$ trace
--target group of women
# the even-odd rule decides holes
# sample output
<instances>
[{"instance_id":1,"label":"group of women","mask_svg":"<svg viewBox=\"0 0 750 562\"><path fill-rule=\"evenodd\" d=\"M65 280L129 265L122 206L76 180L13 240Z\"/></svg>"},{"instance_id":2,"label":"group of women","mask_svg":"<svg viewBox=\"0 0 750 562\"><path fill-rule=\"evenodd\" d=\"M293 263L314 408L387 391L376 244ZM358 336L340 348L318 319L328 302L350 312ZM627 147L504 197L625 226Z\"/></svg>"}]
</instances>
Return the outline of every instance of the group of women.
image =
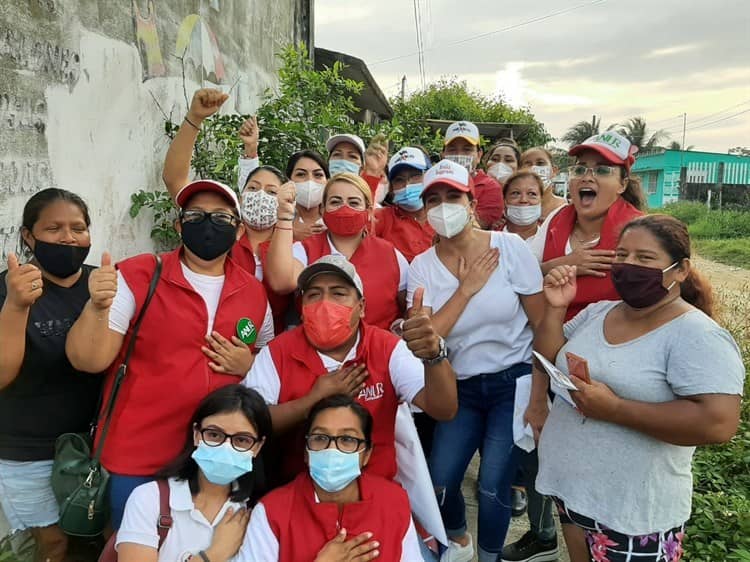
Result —
<instances>
[{"instance_id":1,"label":"group of women","mask_svg":"<svg viewBox=\"0 0 750 562\"><path fill-rule=\"evenodd\" d=\"M354 135L335 135L327 142L328 159L309 149L291 155L285 172L258 162L259 125L252 119L242 124L239 191L209 179L190 181L190 158L203 120L219 110L227 95L206 88L198 91L166 156L163 179L179 210L180 248L162 255L163 270L139 331L101 459L110 474L111 521L120 561L435 560L405 491L395 481L394 431L398 401L410 401L449 543L439 548L443 562L553 560L559 555L552 506L556 506L572 561L679 561L690 511L692 456L695 446L729 440L736 430L745 373L736 343L714 320L710 286L691 265L690 241L684 224L665 215L646 215L639 180L631 174L635 149L614 131L598 135L571 149L570 203L554 194L552 179L558 172L548 151L538 146L522 153L513 141L502 140L483 152L477 126L463 120L448 127L440 162L433 163L421 147L402 147L389 158ZM114 264L105 252L98 268L84 265L91 244L89 211L81 197L61 189L45 189L29 198L22 219L22 256L9 255L0 285L0 504L13 529L31 529L41 560L64 561L68 538L56 525L59 509L49 484L55 439L63 432L85 430L94 417L100 389L106 401L156 268L153 255L134 256ZM513 484L518 484L519 469L529 497L530 531L516 543L505 545ZM523 414L539 448L529 454L514 446L513 419L518 378L532 374L532 386ZM470 460L479 451L477 546L468 529L461 485ZM577 390L563 393L532 358L532 348L569 376ZM172 524L163 543L159 533L162 481L168 485ZM569 372L567 353L585 359L590 376Z\"/></svg>"}]
</instances>

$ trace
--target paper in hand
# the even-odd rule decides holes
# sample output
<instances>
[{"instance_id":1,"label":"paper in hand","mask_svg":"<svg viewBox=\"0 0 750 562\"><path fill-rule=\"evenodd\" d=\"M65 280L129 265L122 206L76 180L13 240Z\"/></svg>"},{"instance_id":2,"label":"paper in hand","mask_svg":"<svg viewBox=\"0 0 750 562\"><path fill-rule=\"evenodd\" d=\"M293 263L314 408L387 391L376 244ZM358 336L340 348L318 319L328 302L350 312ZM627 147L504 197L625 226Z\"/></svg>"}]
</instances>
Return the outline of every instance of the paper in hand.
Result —
<instances>
[{"instance_id":1,"label":"paper in hand","mask_svg":"<svg viewBox=\"0 0 750 562\"><path fill-rule=\"evenodd\" d=\"M542 366L549 376L551 381L551 387L552 391L575 408L575 403L570 396L569 391L577 389L570 379L568 375L559 370L555 365L550 362L543 356L537 352L533 351L534 356L539 360Z\"/></svg>"}]
</instances>

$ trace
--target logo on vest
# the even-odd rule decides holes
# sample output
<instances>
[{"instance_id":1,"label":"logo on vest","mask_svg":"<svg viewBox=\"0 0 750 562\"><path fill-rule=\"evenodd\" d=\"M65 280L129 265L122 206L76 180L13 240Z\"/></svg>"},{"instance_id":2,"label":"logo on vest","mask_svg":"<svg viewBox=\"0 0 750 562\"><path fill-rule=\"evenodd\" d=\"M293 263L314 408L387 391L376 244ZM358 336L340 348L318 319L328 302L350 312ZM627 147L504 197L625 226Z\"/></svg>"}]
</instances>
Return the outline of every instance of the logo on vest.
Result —
<instances>
[{"instance_id":1,"label":"logo on vest","mask_svg":"<svg viewBox=\"0 0 750 562\"><path fill-rule=\"evenodd\" d=\"M247 318L241 318L237 323L236 330L238 338L247 345L250 345L254 344L257 338L257 331L253 322Z\"/></svg>"},{"instance_id":2,"label":"logo on vest","mask_svg":"<svg viewBox=\"0 0 750 562\"><path fill-rule=\"evenodd\" d=\"M384 384L381 382L368 386L367 386L361 390L358 396L358 400L366 401L370 401L377 400L383 397L385 393L384 390Z\"/></svg>"}]
</instances>

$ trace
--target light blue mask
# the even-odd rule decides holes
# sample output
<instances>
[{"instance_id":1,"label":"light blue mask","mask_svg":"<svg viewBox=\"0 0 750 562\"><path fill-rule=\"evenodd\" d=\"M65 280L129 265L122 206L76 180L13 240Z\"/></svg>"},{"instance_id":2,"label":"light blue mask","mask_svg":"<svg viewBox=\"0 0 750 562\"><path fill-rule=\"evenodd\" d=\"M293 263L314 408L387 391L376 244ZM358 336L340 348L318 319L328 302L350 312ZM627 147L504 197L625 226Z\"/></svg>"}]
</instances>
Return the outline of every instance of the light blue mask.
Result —
<instances>
[{"instance_id":1,"label":"light blue mask","mask_svg":"<svg viewBox=\"0 0 750 562\"><path fill-rule=\"evenodd\" d=\"M393 191L393 203L404 209L404 210L414 212L422 209L424 205L423 201L421 197L424 187L422 183L418 183L414 184L409 184L403 189Z\"/></svg>"},{"instance_id":2,"label":"light blue mask","mask_svg":"<svg viewBox=\"0 0 750 562\"><path fill-rule=\"evenodd\" d=\"M360 165L354 162L348 160L340 159L331 159L328 164L329 166L329 171L331 176L344 172L348 172L353 174L358 175L360 170Z\"/></svg>"},{"instance_id":3,"label":"light blue mask","mask_svg":"<svg viewBox=\"0 0 750 562\"><path fill-rule=\"evenodd\" d=\"M360 453L344 453L334 448L330 448L320 451L308 451L309 465L310 474L315 483L328 492L333 493L341 491L361 474L359 462L360 458Z\"/></svg>"},{"instance_id":4,"label":"light blue mask","mask_svg":"<svg viewBox=\"0 0 750 562\"><path fill-rule=\"evenodd\" d=\"M227 485L243 475L252 471L253 455L250 451L242 452L235 450L228 441L219 446L212 447L201 441L191 456L196 462L207 479L212 483L218 485Z\"/></svg>"}]
</instances>

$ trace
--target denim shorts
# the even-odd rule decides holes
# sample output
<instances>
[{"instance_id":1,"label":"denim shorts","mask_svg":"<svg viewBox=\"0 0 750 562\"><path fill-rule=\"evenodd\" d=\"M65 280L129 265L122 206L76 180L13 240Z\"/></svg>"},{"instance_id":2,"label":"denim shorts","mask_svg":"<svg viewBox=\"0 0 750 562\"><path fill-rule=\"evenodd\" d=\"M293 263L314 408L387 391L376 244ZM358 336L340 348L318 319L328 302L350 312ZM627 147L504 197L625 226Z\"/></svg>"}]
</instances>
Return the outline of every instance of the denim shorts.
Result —
<instances>
[{"instance_id":1,"label":"denim shorts","mask_svg":"<svg viewBox=\"0 0 750 562\"><path fill-rule=\"evenodd\" d=\"M52 460L34 461L13 461L0 459L0 505L10 525L11 532L33 528L45 527L55 524L59 519L59 507L51 487Z\"/></svg>"}]
</instances>

